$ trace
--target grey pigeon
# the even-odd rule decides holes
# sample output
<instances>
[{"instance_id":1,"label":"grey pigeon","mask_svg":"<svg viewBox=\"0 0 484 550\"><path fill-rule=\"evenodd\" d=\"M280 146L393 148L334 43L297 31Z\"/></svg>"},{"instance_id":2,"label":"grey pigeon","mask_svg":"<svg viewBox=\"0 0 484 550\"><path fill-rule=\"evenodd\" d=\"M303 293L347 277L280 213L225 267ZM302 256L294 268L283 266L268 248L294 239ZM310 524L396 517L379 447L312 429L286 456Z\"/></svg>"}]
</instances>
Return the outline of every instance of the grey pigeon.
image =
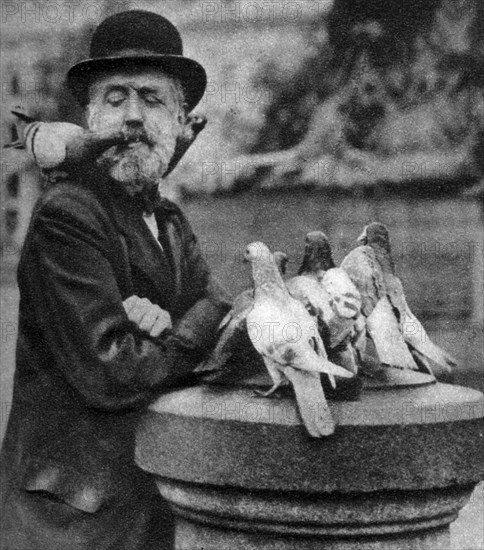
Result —
<instances>
[{"instance_id":1,"label":"grey pigeon","mask_svg":"<svg viewBox=\"0 0 484 550\"><path fill-rule=\"evenodd\" d=\"M218 330L218 341L209 358L194 371L204 382L226 384L233 384L246 378L257 375L258 361L251 357L246 357L252 346L248 337L247 330L246 318L254 303L254 289L250 288L242 292L235 298L231 309L220 323ZM277 250L274 254L274 260L281 275L285 275L288 261L287 254Z\"/></svg>"},{"instance_id":2,"label":"grey pigeon","mask_svg":"<svg viewBox=\"0 0 484 550\"><path fill-rule=\"evenodd\" d=\"M366 336L364 319L361 314L361 299L358 291L345 271L335 266L329 241L324 232L314 231L306 234L305 247L305 253L298 276L286 282L288 289L292 296L302 301L309 311L318 317L320 330L328 352L334 362L356 373L358 369L358 353L364 351Z\"/></svg>"},{"instance_id":3,"label":"grey pigeon","mask_svg":"<svg viewBox=\"0 0 484 550\"><path fill-rule=\"evenodd\" d=\"M364 245L372 248L375 254L376 259L381 267L387 295L392 307L396 310L402 336L414 358L432 374L430 366L422 357L435 363L434 372L439 377L447 378L451 375L452 367L458 366L456 360L434 343L429 337L423 326L410 309L406 300L402 283L395 273L395 266L392 258L389 234L385 224L374 222L366 226L358 241Z\"/></svg>"},{"instance_id":4,"label":"grey pigeon","mask_svg":"<svg viewBox=\"0 0 484 550\"><path fill-rule=\"evenodd\" d=\"M247 329L253 346L262 357L273 382L272 388L263 395L269 396L283 383L291 382L294 390L299 412L307 430L314 438L332 434L335 427L321 384L320 375L326 373L334 386L334 375L349 378L353 376L350 372L332 363L328 359L314 319L302 304L290 295L267 246L260 242L248 244L245 254L245 259L251 263L254 283L254 305L247 317Z\"/></svg>"},{"instance_id":5,"label":"grey pigeon","mask_svg":"<svg viewBox=\"0 0 484 550\"><path fill-rule=\"evenodd\" d=\"M420 369L403 338L397 313L388 296L386 282L382 264L373 247L363 244L350 252L342 261L341 266L347 273L361 294L362 312L366 320L366 329L375 346L376 352L381 363L395 368L416 370ZM391 257L384 257L383 263L392 262Z\"/></svg>"},{"instance_id":6,"label":"grey pigeon","mask_svg":"<svg viewBox=\"0 0 484 550\"><path fill-rule=\"evenodd\" d=\"M335 264L333 260L331 247L327 236L321 231L314 231L307 233L305 240L305 251L302 263L298 272L299 276L303 274L307 275L311 273L322 276L328 270L335 267Z\"/></svg>"},{"instance_id":7,"label":"grey pigeon","mask_svg":"<svg viewBox=\"0 0 484 550\"><path fill-rule=\"evenodd\" d=\"M42 170L69 170L85 162L93 161L106 150L115 145L126 145L132 140L122 132L95 133L73 124L62 122L41 122L29 117L21 107L17 107L11 111L17 118L16 128L19 138L17 142L6 145L7 148L25 149L32 158ZM164 179L173 170L200 132L205 126L207 121L205 117L190 114L187 119L184 129L177 141L174 153L164 174Z\"/></svg>"},{"instance_id":8,"label":"grey pigeon","mask_svg":"<svg viewBox=\"0 0 484 550\"><path fill-rule=\"evenodd\" d=\"M102 152L115 145L126 143L125 135L121 132L111 132L103 134L96 133L86 130L79 126L70 123L56 122L49 123L36 121L24 113L20 107L11 111L18 118L17 131L20 141L6 146L21 149L25 149L41 169L45 170L60 169L66 169L84 161L97 158Z\"/></svg>"}]
</instances>

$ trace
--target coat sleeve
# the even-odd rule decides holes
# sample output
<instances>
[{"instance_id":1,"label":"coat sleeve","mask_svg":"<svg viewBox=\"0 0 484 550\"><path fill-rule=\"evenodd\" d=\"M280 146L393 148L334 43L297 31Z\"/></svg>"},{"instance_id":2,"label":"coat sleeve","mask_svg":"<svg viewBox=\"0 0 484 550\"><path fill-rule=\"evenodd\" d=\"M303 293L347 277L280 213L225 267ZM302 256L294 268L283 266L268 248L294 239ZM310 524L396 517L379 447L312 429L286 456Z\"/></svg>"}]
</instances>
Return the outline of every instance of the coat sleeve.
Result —
<instances>
[{"instance_id":1,"label":"coat sleeve","mask_svg":"<svg viewBox=\"0 0 484 550\"><path fill-rule=\"evenodd\" d=\"M24 251L26 267L20 278L21 295L35 297L31 301L36 321L41 327L44 343L54 358L53 365L46 364L45 368L57 368L71 386L90 407L108 411L143 407L165 389L180 382L195 368L203 353L191 327L190 319L200 316L206 319L206 312L201 316L198 302L180 328L152 339L129 321L125 312L115 276L110 261L110 240L102 218L90 204L58 197L41 205L34 219ZM206 307L211 307L212 325L219 322L222 314L217 303L210 296Z\"/></svg>"}]
</instances>

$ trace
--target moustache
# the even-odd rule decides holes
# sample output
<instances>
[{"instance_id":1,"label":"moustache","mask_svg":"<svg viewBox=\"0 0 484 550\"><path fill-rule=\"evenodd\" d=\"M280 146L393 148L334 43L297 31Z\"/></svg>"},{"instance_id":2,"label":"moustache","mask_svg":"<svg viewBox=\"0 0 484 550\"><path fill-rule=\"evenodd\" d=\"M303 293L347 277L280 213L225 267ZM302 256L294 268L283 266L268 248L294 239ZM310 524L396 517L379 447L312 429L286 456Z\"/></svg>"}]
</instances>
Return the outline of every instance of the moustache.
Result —
<instances>
[{"instance_id":1,"label":"moustache","mask_svg":"<svg viewBox=\"0 0 484 550\"><path fill-rule=\"evenodd\" d=\"M123 131L125 142L125 147L128 147L132 144L143 143L149 146L149 147L153 147L157 144L157 140L152 137L144 128L139 128L137 129L128 129Z\"/></svg>"}]
</instances>

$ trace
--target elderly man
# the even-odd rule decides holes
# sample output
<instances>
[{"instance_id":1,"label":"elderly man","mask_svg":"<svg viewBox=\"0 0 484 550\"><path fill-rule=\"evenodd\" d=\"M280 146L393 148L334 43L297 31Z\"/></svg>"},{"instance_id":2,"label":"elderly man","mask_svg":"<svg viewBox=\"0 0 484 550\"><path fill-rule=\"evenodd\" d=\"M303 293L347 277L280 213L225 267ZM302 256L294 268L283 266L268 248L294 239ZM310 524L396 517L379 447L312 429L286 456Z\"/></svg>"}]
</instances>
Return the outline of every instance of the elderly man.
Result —
<instances>
[{"instance_id":1,"label":"elderly man","mask_svg":"<svg viewBox=\"0 0 484 550\"><path fill-rule=\"evenodd\" d=\"M69 70L68 83L75 96L87 107L87 123L93 132L123 134L123 141L103 152L95 162L47 190L35 207L18 270L20 294L19 329L12 410L1 456L1 521L3 550L147 550L173 547L172 518L153 481L134 464L134 435L137 422L148 404L165 390L184 382L213 343L213 333L229 306L211 277L189 224L179 208L161 196L162 177L186 128L186 116L203 95L207 78L201 65L182 56L182 44L177 29L166 19L150 12L127 11L106 19L93 34L90 58Z\"/></svg>"}]
</instances>

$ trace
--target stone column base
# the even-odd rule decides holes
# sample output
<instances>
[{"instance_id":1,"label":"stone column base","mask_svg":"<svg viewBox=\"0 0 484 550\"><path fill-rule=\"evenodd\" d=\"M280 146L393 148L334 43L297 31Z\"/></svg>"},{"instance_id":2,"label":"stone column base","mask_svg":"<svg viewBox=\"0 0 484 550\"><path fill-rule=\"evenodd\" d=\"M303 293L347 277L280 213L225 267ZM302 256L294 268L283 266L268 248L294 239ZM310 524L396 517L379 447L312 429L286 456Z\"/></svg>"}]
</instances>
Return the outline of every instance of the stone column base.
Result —
<instances>
[{"instance_id":1,"label":"stone column base","mask_svg":"<svg viewBox=\"0 0 484 550\"><path fill-rule=\"evenodd\" d=\"M181 519L177 525L176 534L176 550L338 550L450 550L450 543L449 528L398 536L384 537L367 537L348 539L293 537L251 532L229 531L209 526L203 526Z\"/></svg>"},{"instance_id":2,"label":"stone column base","mask_svg":"<svg viewBox=\"0 0 484 550\"><path fill-rule=\"evenodd\" d=\"M450 550L448 525L456 519L458 512L469 500L473 487L455 487L445 489L414 491L383 491L374 493L329 495L281 494L264 491L243 491L232 488L222 489L211 486L195 486L158 478L157 483L161 494L170 502L179 520L176 538L176 550L194 550L201 547L205 550L286 549L374 550L379 549Z\"/></svg>"},{"instance_id":3,"label":"stone column base","mask_svg":"<svg viewBox=\"0 0 484 550\"><path fill-rule=\"evenodd\" d=\"M450 550L449 526L469 499L475 486L484 476L484 395L474 390L441 383L411 388L364 390L359 401L329 403L338 427L333 435L319 439L310 438L301 423L294 400L289 397L267 399L255 397L251 390L204 387L192 387L165 395L152 405L138 430L136 453L138 465L154 475L160 492L173 508L177 519L176 550Z\"/></svg>"}]
</instances>

